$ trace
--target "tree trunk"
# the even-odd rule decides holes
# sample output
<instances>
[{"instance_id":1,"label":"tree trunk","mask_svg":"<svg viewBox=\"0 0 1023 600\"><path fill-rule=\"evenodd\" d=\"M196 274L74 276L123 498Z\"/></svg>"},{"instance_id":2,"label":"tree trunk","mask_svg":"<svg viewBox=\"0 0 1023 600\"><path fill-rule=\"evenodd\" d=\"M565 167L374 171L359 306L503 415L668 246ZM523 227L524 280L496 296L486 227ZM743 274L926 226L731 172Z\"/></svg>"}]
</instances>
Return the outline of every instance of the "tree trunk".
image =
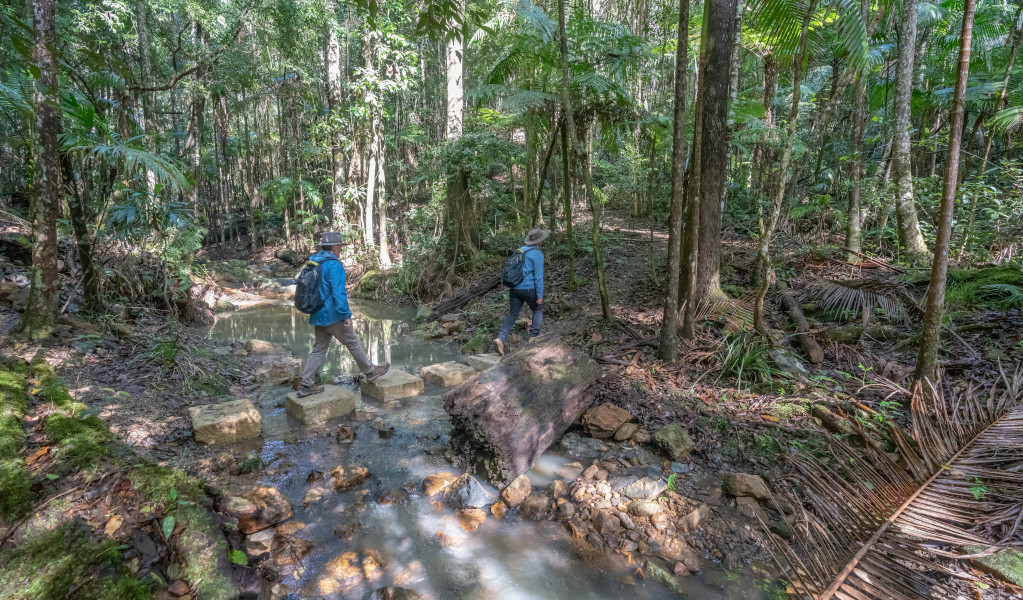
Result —
<instances>
[{"instance_id":1,"label":"tree trunk","mask_svg":"<svg viewBox=\"0 0 1023 600\"><path fill-rule=\"evenodd\" d=\"M902 5L903 13L898 33L898 54L894 104L895 113L892 158L896 197L896 211L899 241L905 252L907 261L911 263L917 263L927 259L928 253L920 228L915 207L911 163L911 104L914 76L914 58L916 43L918 0L906 0Z\"/></svg>"},{"instance_id":2,"label":"tree trunk","mask_svg":"<svg viewBox=\"0 0 1023 600\"><path fill-rule=\"evenodd\" d=\"M793 145L797 128L803 71L803 63L806 52L808 28L817 4L817 0L810 0L803 22L797 50L792 62L792 80L793 84L792 101L787 128L787 135L778 170L776 191L772 199L771 213L767 224L758 244L758 259L761 279L754 305L754 328L761 333L767 335L763 321L764 313L764 303L771 279L770 243L779 218L787 186L787 173L791 162Z\"/></svg>"},{"instance_id":3,"label":"tree trunk","mask_svg":"<svg viewBox=\"0 0 1023 600\"><path fill-rule=\"evenodd\" d=\"M376 178L378 187L376 191L377 205L377 217L379 242L378 263L381 267L387 268L391 266L391 259L389 253L389 245L387 235L386 186L386 150L384 138L384 131L381 114L377 112L375 116L373 125L375 132L377 158L376 162L377 166Z\"/></svg>"},{"instance_id":4,"label":"tree trunk","mask_svg":"<svg viewBox=\"0 0 1023 600\"><path fill-rule=\"evenodd\" d=\"M674 88L674 123L671 171L671 193L668 229L669 235L667 265L667 277L662 324L658 349L658 355L662 360L671 361L678 357L678 343L677 339L681 266L681 247L683 218L685 211L685 164L686 154L685 141L686 75L688 59L689 0L680 0Z\"/></svg>"},{"instance_id":5,"label":"tree trunk","mask_svg":"<svg viewBox=\"0 0 1023 600\"><path fill-rule=\"evenodd\" d=\"M562 197L565 214L565 223L569 257L569 291L576 291L575 243L573 229L572 183L571 179L569 146L567 125L563 125L561 131L562 176Z\"/></svg>"},{"instance_id":6,"label":"tree trunk","mask_svg":"<svg viewBox=\"0 0 1023 600\"><path fill-rule=\"evenodd\" d=\"M447 393L445 400L445 410L451 415L454 427L451 439L452 445L465 467L496 485L506 483L529 470L536 459L576 421L592 402L591 387L598 379L600 370L594 362L562 342L548 337L536 341L527 348L506 357L497 365L484 371Z\"/></svg>"},{"instance_id":7,"label":"tree trunk","mask_svg":"<svg viewBox=\"0 0 1023 600\"><path fill-rule=\"evenodd\" d=\"M468 188L466 169L459 167L451 167L448 176L447 199L447 231L453 238L451 245L452 268L458 264L460 258L475 260L480 241L479 227L474 199ZM449 36L446 45L446 78L447 100L445 139L448 144L456 143L463 135L464 101L464 41L461 36L461 30L457 24L451 23L453 34ZM464 14L465 6L463 1L458 1L459 14Z\"/></svg>"},{"instance_id":8,"label":"tree trunk","mask_svg":"<svg viewBox=\"0 0 1023 600\"><path fill-rule=\"evenodd\" d=\"M861 72L857 77L854 89L854 104L851 118L852 152L853 156L850 162L850 174L851 184L847 216L847 226L845 244L847 251L847 261L852 262L859 260L857 254L862 253L862 232L861 186L863 171L863 139L866 116L867 91L866 74ZM861 17L865 24L868 19L870 7L869 0L861 0Z\"/></svg>"},{"instance_id":9,"label":"tree trunk","mask_svg":"<svg viewBox=\"0 0 1023 600\"><path fill-rule=\"evenodd\" d=\"M941 209L937 232L934 257L926 301L922 335L915 374L915 381L922 384L927 393L928 383L937 385L936 371L944 304L952 224L957 189L960 148L964 119L966 90L969 71L974 15L977 0L965 0L961 35L957 76L953 94L953 106L943 184Z\"/></svg>"},{"instance_id":10,"label":"tree trunk","mask_svg":"<svg viewBox=\"0 0 1023 600\"><path fill-rule=\"evenodd\" d=\"M327 48L326 50L327 72L328 102L330 113L335 120L340 121L343 98L343 88L341 72L341 50L336 25L332 23L329 29ZM341 231L347 232L349 228L347 223L344 190L345 185L343 151L340 143L341 138L339 131L332 136L331 148L332 174L332 220L334 227Z\"/></svg>"}]
</instances>

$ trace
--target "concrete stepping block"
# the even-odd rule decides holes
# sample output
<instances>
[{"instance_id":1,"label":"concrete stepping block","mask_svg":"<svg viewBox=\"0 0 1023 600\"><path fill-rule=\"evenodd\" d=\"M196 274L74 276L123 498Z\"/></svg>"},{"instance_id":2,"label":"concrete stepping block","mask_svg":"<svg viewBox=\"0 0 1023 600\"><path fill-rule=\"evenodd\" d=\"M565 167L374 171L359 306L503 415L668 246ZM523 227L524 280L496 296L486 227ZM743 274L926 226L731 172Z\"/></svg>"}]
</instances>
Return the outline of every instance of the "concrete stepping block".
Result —
<instances>
[{"instance_id":1,"label":"concrete stepping block","mask_svg":"<svg viewBox=\"0 0 1023 600\"><path fill-rule=\"evenodd\" d=\"M476 374L477 370L470 366L456 362L448 362L425 366L421 370L421 375L426 381L447 387L457 385L467 380Z\"/></svg>"},{"instance_id":2,"label":"concrete stepping block","mask_svg":"<svg viewBox=\"0 0 1023 600\"><path fill-rule=\"evenodd\" d=\"M297 392L289 393L286 400L286 410L288 414L305 424L312 424L319 423L354 412L356 410L357 400L355 392L349 389L333 385L324 385L324 392L304 397L298 397Z\"/></svg>"},{"instance_id":3,"label":"concrete stepping block","mask_svg":"<svg viewBox=\"0 0 1023 600\"><path fill-rule=\"evenodd\" d=\"M402 371L392 368L389 372L372 382L365 381L360 385L363 393L377 400L385 402L418 395L424 391L425 385L423 379Z\"/></svg>"},{"instance_id":4,"label":"concrete stepping block","mask_svg":"<svg viewBox=\"0 0 1023 600\"><path fill-rule=\"evenodd\" d=\"M189 408L189 413L192 423L194 439L198 442L208 444L226 444L257 437L262 434L262 416L249 399L241 399L232 401Z\"/></svg>"},{"instance_id":5,"label":"concrete stepping block","mask_svg":"<svg viewBox=\"0 0 1023 600\"><path fill-rule=\"evenodd\" d=\"M466 357L467 363L473 368L478 371L483 371L498 364L501 360L501 356L495 353L490 353L488 354L470 355Z\"/></svg>"}]
</instances>

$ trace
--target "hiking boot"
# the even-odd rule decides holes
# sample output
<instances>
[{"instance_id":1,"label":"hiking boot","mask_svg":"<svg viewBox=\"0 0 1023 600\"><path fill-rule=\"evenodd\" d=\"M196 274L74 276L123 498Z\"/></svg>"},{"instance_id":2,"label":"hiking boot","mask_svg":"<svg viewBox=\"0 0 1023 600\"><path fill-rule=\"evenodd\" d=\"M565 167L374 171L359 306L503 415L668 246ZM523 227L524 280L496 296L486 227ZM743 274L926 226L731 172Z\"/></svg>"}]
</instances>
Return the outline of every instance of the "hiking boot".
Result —
<instances>
[{"instance_id":1,"label":"hiking boot","mask_svg":"<svg viewBox=\"0 0 1023 600\"><path fill-rule=\"evenodd\" d=\"M498 353L503 357L505 353L504 346L504 342L499 338L495 338L494 340Z\"/></svg>"},{"instance_id":2,"label":"hiking boot","mask_svg":"<svg viewBox=\"0 0 1023 600\"><path fill-rule=\"evenodd\" d=\"M312 395L318 394L324 391L324 385L305 386L303 385L299 387L297 392L297 396L301 398L306 397Z\"/></svg>"},{"instance_id":3,"label":"hiking boot","mask_svg":"<svg viewBox=\"0 0 1023 600\"><path fill-rule=\"evenodd\" d=\"M390 363L384 363L380 365L376 365L366 374L366 378L369 383L374 381L388 372L390 368Z\"/></svg>"}]
</instances>

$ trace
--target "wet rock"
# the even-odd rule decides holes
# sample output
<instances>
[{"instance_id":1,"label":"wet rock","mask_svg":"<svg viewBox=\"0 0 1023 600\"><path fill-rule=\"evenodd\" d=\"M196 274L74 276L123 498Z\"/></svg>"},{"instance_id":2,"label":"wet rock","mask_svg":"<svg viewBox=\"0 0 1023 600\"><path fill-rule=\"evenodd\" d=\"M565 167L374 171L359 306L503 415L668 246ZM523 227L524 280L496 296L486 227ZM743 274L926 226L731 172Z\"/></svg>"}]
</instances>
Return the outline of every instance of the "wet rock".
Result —
<instances>
[{"instance_id":1,"label":"wet rock","mask_svg":"<svg viewBox=\"0 0 1023 600\"><path fill-rule=\"evenodd\" d=\"M278 535L284 536L293 535L307 526L303 521L292 520L284 523L279 526L276 531Z\"/></svg>"},{"instance_id":2,"label":"wet rock","mask_svg":"<svg viewBox=\"0 0 1023 600\"><path fill-rule=\"evenodd\" d=\"M674 575L665 568L653 561L647 561L644 566L644 570L647 576L667 587L679 595L684 595L684 591L681 585Z\"/></svg>"},{"instance_id":3,"label":"wet rock","mask_svg":"<svg viewBox=\"0 0 1023 600\"><path fill-rule=\"evenodd\" d=\"M597 439L587 437L583 437L574 433L569 433L562 437L560 444L561 448L565 453L573 456L588 457L597 456L608 450L607 444Z\"/></svg>"},{"instance_id":4,"label":"wet rock","mask_svg":"<svg viewBox=\"0 0 1023 600\"><path fill-rule=\"evenodd\" d=\"M556 475L564 480L573 480L577 478L581 475L583 468L581 464L577 462L569 463L555 470Z\"/></svg>"},{"instance_id":5,"label":"wet rock","mask_svg":"<svg viewBox=\"0 0 1023 600\"><path fill-rule=\"evenodd\" d=\"M261 436L262 432L262 417L251 401L245 399L188 408L195 440L200 443L211 444L226 444Z\"/></svg>"},{"instance_id":6,"label":"wet rock","mask_svg":"<svg viewBox=\"0 0 1023 600\"><path fill-rule=\"evenodd\" d=\"M622 541L620 548L621 552L628 553L634 552L638 550L638 544L631 540L626 539Z\"/></svg>"},{"instance_id":7,"label":"wet rock","mask_svg":"<svg viewBox=\"0 0 1023 600\"><path fill-rule=\"evenodd\" d=\"M256 339L249 339L245 345L245 350L251 355L280 355L291 354L285 348L277 344L268 341Z\"/></svg>"},{"instance_id":8,"label":"wet rock","mask_svg":"<svg viewBox=\"0 0 1023 600\"><path fill-rule=\"evenodd\" d=\"M291 517L292 508L289 502L276 488L268 486L257 486L247 489L238 496L229 496L222 502L221 511L238 519L239 523L239 530L244 534L250 534L281 522Z\"/></svg>"},{"instance_id":9,"label":"wet rock","mask_svg":"<svg viewBox=\"0 0 1023 600\"><path fill-rule=\"evenodd\" d=\"M394 504L402 505L408 502L409 496L406 490L402 487L398 487L382 491L377 497L377 504L384 506Z\"/></svg>"},{"instance_id":10,"label":"wet rock","mask_svg":"<svg viewBox=\"0 0 1023 600\"><path fill-rule=\"evenodd\" d=\"M493 495L488 492L479 481L470 475L466 474L458 478L450 487L449 496L451 504L457 508L483 508L493 503L495 499Z\"/></svg>"},{"instance_id":11,"label":"wet rock","mask_svg":"<svg viewBox=\"0 0 1023 600\"><path fill-rule=\"evenodd\" d=\"M769 524L769 531L786 540L790 540L793 535L792 529L786 521L782 520L774 521Z\"/></svg>"},{"instance_id":12,"label":"wet rock","mask_svg":"<svg viewBox=\"0 0 1023 600\"><path fill-rule=\"evenodd\" d=\"M417 308L417 310L415 318L416 322L425 322L431 313L431 309L428 305L420 304Z\"/></svg>"},{"instance_id":13,"label":"wet rock","mask_svg":"<svg viewBox=\"0 0 1023 600\"><path fill-rule=\"evenodd\" d=\"M249 474L257 471L262 468L263 464L261 459L258 455L251 453L243 457L243 458L238 465L237 472L241 475Z\"/></svg>"},{"instance_id":14,"label":"wet rock","mask_svg":"<svg viewBox=\"0 0 1023 600\"><path fill-rule=\"evenodd\" d=\"M532 490L530 481L526 475L520 475L513 480L510 484L501 491L500 495L509 508L516 508L531 494Z\"/></svg>"},{"instance_id":15,"label":"wet rock","mask_svg":"<svg viewBox=\"0 0 1023 600\"><path fill-rule=\"evenodd\" d=\"M317 487L313 487L306 492L303 499L303 505L308 506L319 501L323 498L324 492L323 488Z\"/></svg>"},{"instance_id":16,"label":"wet rock","mask_svg":"<svg viewBox=\"0 0 1023 600\"><path fill-rule=\"evenodd\" d=\"M592 464L586 468L582 474L582 479L593 479L597 472L598 472L599 468L597 464Z\"/></svg>"},{"instance_id":17,"label":"wet rock","mask_svg":"<svg viewBox=\"0 0 1023 600\"><path fill-rule=\"evenodd\" d=\"M674 564L673 571L674 575L679 577L683 577L691 575L690 569L686 566L684 562L679 561Z\"/></svg>"},{"instance_id":18,"label":"wet rock","mask_svg":"<svg viewBox=\"0 0 1023 600\"><path fill-rule=\"evenodd\" d=\"M508 511L508 505L503 501L498 501L491 506L491 514L496 518L500 520L504 518Z\"/></svg>"},{"instance_id":19,"label":"wet rock","mask_svg":"<svg viewBox=\"0 0 1023 600\"><path fill-rule=\"evenodd\" d=\"M622 489L622 493L627 497L634 500L652 500L657 498L666 490L667 486L663 480L649 477L645 477L629 484Z\"/></svg>"},{"instance_id":20,"label":"wet rock","mask_svg":"<svg viewBox=\"0 0 1023 600\"><path fill-rule=\"evenodd\" d=\"M458 480L459 477L449 472L442 472L429 475L424 479L422 488L425 496L429 498L441 493Z\"/></svg>"},{"instance_id":21,"label":"wet rock","mask_svg":"<svg viewBox=\"0 0 1023 600\"><path fill-rule=\"evenodd\" d=\"M614 433L614 440L616 441L623 442L629 440L635 432L639 430L639 425L634 423L625 423Z\"/></svg>"},{"instance_id":22,"label":"wet rock","mask_svg":"<svg viewBox=\"0 0 1023 600\"><path fill-rule=\"evenodd\" d=\"M254 557L272 551L273 542L276 536L276 530L269 528L248 535L245 539L245 550L248 555Z\"/></svg>"},{"instance_id":23,"label":"wet rock","mask_svg":"<svg viewBox=\"0 0 1023 600\"><path fill-rule=\"evenodd\" d=\"M292 535L288 536L280 536L274 544L273 559L274 563L279 566L289 566L297 564L312 550L313 546L312 542Z\"/></svg>"},{"instance_id":24,"label":"wet rock","mask_svg":"<svg viewBox=\"0 0 1023 600\"><path fill-rule=\"evenodd\" d=\"M655 500L636 500L628 503L628 510L630 514L640 517L646 517L657 514L663 511L663 506Z\"/></svg>"},{"instance_id":25,"label":"wet rock","mask_svg":"<svg viewBox=\"0 0 1023 600\"><path fill-rule=\"evenodd\" d=\"M740 514L749 518L755 519L759 516L760 520L766 524L767 518L758 501L754 498L746 496L736 497L736 509Z\"/></svg>"},{"instance_id":26,"label":"wet rock","mask_svg":"<svg viewBox=\"0 0 1023 600\"><path fill-rule=\"evenodd\" d=\"M296 392L289 393L286 400L286 409L288 414L305 424L316 424L354 412L357 404L356 394L351 390L333 385L324 385L324 392L300 398Z\"/></svg>"},{"instance_id":27,"label":"wet rock","mask_svg":"<svg viewBox=\"0 0 1023 600\"><path fill-rule=\"evenodd\" d=\"M569 495L569 489L568 485L565 481L561 480L555 480L551 487L551 493L554 499L564 498Z\"/></svg>"},{"instance_id":28,"label":"wet rock","mask_svg":"<svg viewBox=\"0 0 1023 600\"><path fill-rule=\"evenodd\" d=\"M584 523L577 517L573 517L572 519L566 521L565 524L567 530L572 537L578 539L583 537L587 534L587 529Z\"/></svg>"},{"instance_id":29,"label":"wet rock","mask_svg":"<svg viewBox=\"0 0 1023 600\"><path fill-rule=\"evenodd\" d=\"M388 373L378 378L374 382L362 381L361 388L363 393L377 400L385 402L418 395L423 393L425 386L423 379L393 368Z\"/></svg>"},{"instance_id":30,"label":"wet rock","mask_svg":"<svg viewBox=\"0 0 1023 600\"><path fill-rule=\"evenodd\" d=\"M457 385L467 380L476 374L477 371L473 367L453 361L426 366L421 368L420 374L423 379L429 382L446 387Z\"/></svg>"},{"instance_id":31,"label":"wet rock","mask_svg":"<svg viewBox=\"0 0 1023 600\"><path fill-rule=\"evenodd\" d=\"M603 510L595 512L591 520L595 528L600 535L605 536L612 535L621 529L621 521L618 516L610 512Z\"/></svg>"},{"instance_id":32,"label":"wet rock","mask_svg":"<svg viewBox=\"0 0 1023 600\"><path fill-rule=\"evenodd\" d=\"M466 357L466 360L469 365L478 371L483 371L498 364L502 358L497 354L481 354L479 355L471 355Z\"/></svg>"},{"instance_id":33,"label":"wet rock","mask_svg":"<svg viewBox=\"0 0 1023 600\"><path fill-rule=\"evenodd\" d=\"M232 472L237 470L237 458L229 452L222 452L215 460L213 466L214 470L221 472Z\"/></svg>"},{"instance_id":34,"label":"wet rock","mask_svg":"<svg viewBox=\"0 0 1023 600\"><path fill-rule=\"evenodd\" d=\"M663 427L654 434L653 439L653 444L660 450L669 456L673 461L688 456L695 445L689 436L686 430L681 425L674 423Z\"/></svg>"},{"instance_id":35,"label":"wet rock","mask_svg":"<svg viewBox=\"0 0 1023 600\"><path fill-rule=\"evenodd\" d=\"M549 506L549 499L545 494L539 493L533 493L526 498L518 508L517 512L522 518L535 521L546 519Z\"/></svg>"},{"instance_id":36,"label":"wet rock","mask_svg":"<svg viewBox=\"0 0 1023 600\"><path fill-rule=\"evenodd\" d=\"M724 490L734 496L740 497L747 496L753 497L759 500L766 500L770 498L770 492L762 478L755 475L739 473L730 473L724 475L722 481L722 486Z\"/></svg>"},{"instance_id":37,"label":"wet rock","mask_svg":"<svg viewBox=\"0 0 1023 600\"><path fill-rule=\"evenodd\" d=\"M474 532L486 521L487 515L485 510L478 508L469 508L460 510L456 512L460 527L467 532Z\"/></svg>"},{"instance_id":38,"label":"wet rock","mask_svg":"<svg viewBox=\"0 0 1023 600\"><path fill-rule=\"evenodd\" d=\"M628 512L619 512L617 515L621 523L623 528L630 530L636 529L636 524Z\"/></svg>"},{"instance_id":39,"label":"wet rock","mask_svg":"<svg viewBox=\"0 0 1023 600\"><path fill-rule=\"evenodd\" d=\"M565 520L573 517L576 513L576 508L574 504L570 502L564 502L559 504L557 508L557 520Z\"/></svg>"},{"instance_id":40,"label":"wet rock","mask_svg":"<svg viewBox=\"0 0 1023 600\"><path fill-rule=\"evenodd\" d=\"M609 403L605 403L590 409L583 414L581 422L589 435L598 439L606 439L612 437L621 426L633 417L628 411Z\"/></svg>"},{"instance_id":41,"label":"wet rock","mask_svg":"<svg viewBox=\"0 0 1023 600\"><path fill-rule=\"evenodd\" d=\"M370 600L420 600L421 597L413 591L399 587L384 587L376 589L371 597L370 595Z\"/></svg>"},{"instance_id":42,"label":"wet rock","mask_svg":"<svg viewBox=\"0 0 1023 600\"><path fill-rule=\"evenodd\" d=\"M371 475L370 471L364 467L353 467L346 469L339 465L329 472L332 477L334 489L339 492L345 492L365 482Z\"/></svg>"},{"instance_id":43,"label":"wet rock","mask_svg":"<svg viewBox=\"0 0 1023 600\"><path fill-rule=\"evenodd\" d=\"M681 522L681 528L684 533L692 532L698 528L711 516L712 512L709 506L705 505L702 505L689 513Z\"/></svg>"}]
</instances>

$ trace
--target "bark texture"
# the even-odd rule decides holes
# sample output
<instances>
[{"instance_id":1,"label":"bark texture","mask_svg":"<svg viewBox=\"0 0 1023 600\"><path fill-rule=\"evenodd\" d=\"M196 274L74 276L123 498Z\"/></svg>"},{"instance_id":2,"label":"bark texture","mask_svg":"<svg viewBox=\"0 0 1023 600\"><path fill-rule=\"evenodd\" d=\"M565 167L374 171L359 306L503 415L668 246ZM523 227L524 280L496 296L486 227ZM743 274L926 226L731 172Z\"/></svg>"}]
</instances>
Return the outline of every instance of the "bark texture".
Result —
<instances>
[{"instance_id":1,"label":"bark texture","mask_svg":"<svg viewBox=\"0 0 1023 600\"><path fill-rule=\"evenodd\" d=\"M529 470L536 459L576 421L592 402L591 388L598 378L600 370L594 362L559 340L547 336L538 340L527 348L506 357L496 366L486 370L450 391L445 397L445 408L452 417L454 426L451 443L465 467L496 485L506 483Z\"/></svg>"}]
</instances>

